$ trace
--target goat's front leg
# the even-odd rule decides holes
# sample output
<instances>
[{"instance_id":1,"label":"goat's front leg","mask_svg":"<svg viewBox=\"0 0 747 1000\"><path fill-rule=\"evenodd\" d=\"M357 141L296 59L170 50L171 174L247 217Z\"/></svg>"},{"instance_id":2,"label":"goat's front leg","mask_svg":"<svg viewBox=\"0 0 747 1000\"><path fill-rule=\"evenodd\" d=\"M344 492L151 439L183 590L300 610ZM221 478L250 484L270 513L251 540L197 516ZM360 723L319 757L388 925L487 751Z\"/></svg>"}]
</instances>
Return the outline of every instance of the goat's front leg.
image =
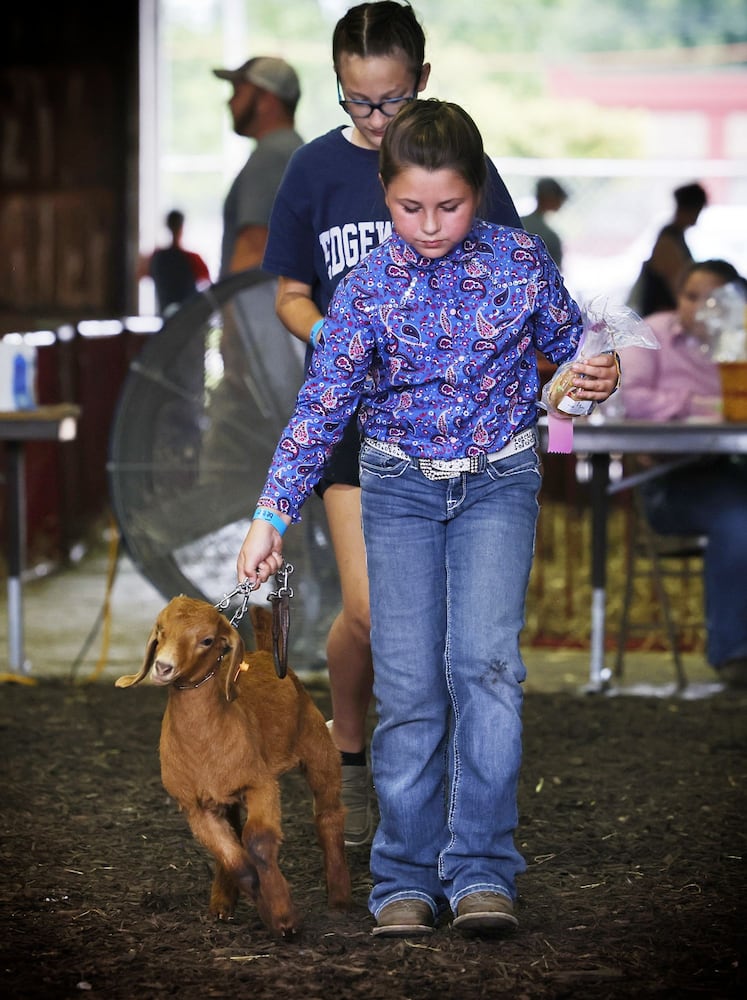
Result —
<instances>
[{"instance_id":1,"label":"goat's front leg","mask_svg":"<svg viewBox=\"0 0 747 1000\"><path fill-rule=\"evenodd\" d=\"M247 817L242 836L244 846L255 868L259 882L256 904L261 917L268 928L282 937L291 937L301 928L301 919L292 901L289 887L280 870L278 862L279 847L282 840L280 792L277 780L269 780L264 784L247 790L244 797L247 810Z\"/></svg>"},{"instance_id":2,"label":"goat's front leg","mask_svg":"<svg viewBox=\"0 0 747 1000\"><path fill-rule=\"evenodd\" d=\"M233 873L227 870L220 861L216 858L215 872L211 890L209 912L219 919L227 919L234 914L239 894L239 885ZM226 817L233 831L237 843L241 843L242 820L241 807L237 802L226 808ZM254 901L258 887L258 880L254 871L255 888L248 893Z\"/></svg>"},{"instance_id":3,"label":"goat's front leg","mask_svg":"<svg viewBox=\"0 0 747 1000\"><path fill-rule=\"evenodd\" d=\"M215 858L216 870L211 892L209 911L215 917L222 920L230 919L233 915L239 891L243 892L256 902L259 890L259 880L257 871L239 838L238 829L233 828L237 821L237 807L229 807L228 813L216 813L196 806L184 810L193 835Z\"/></svg>"}]
</instances>

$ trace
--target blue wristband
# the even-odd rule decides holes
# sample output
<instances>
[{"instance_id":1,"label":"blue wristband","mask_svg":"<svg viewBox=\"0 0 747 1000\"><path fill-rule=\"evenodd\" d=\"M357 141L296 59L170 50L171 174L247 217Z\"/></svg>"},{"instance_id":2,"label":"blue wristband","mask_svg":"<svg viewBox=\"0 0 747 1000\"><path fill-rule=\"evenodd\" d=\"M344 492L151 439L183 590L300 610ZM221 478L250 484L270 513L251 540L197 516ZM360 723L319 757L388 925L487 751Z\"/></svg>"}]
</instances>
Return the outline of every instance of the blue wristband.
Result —
<instances>
[{"instance_id":1,"label":"blue wristband","mask_svg":"<svg viewBox=\"0 0 747 1000\"><path fill-rule=\"evenodd\" d=\"M253 516L253 520L262 520L272 525L278 532L282 536L286 530L287 526L278 513L267 508L262 507L258 507Z\"/></svg>"},{"instance_id":2,"label":"blue wristband","mask_svg":"<svg viewBox=\"0 0 747 1000\"><path fill-rule=\"evenodd\" d=\"M324 324L324 319L321 318L315 322L311 329L309 337L309 342L314 349L318 341L318 335Z\"/></svg>"}]
</instances>

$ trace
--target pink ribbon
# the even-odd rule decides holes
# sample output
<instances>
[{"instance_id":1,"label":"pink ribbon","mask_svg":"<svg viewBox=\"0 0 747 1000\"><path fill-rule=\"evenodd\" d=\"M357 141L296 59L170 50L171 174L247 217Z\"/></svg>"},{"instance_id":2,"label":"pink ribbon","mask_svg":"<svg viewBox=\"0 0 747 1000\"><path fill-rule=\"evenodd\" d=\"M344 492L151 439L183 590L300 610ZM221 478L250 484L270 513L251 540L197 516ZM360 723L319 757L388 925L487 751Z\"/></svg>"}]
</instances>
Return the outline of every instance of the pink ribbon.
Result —
<instances>
[{"instance_id":1,"label":"pink ribbon","mask_svg":"<svg viewBox=\"0 0 747 1000\"><path fill-rule=\"evenodd\" d=\"M568 418L562 418L550 411L548 414L548 452L553 453L568 454L572 452L573 444L573 420Z\"/></svg>"}]
</instances>

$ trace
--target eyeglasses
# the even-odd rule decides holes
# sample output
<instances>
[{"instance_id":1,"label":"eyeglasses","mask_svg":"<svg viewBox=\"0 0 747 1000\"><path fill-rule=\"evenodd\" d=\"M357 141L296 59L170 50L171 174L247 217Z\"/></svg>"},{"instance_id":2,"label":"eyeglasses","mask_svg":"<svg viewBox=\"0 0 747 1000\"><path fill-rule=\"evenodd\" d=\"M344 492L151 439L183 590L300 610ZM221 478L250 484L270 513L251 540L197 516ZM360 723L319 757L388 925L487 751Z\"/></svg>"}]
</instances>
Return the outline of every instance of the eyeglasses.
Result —
<instances>
[{"instance_id":1,"label":"eyeglasses","mask_svg":"<svg viewBox=\"0 0 747 1000\"><path fill-rule=\"evenodd\" d=\"M400 97L387 99L379 103L375 103L361 100L348 100L343 98L339 78L337 78L337 86L338 102L346 113L355 119L368 119L375 111L379 111L385 118L393 118L403 105L417 99L417 87L411 96ZM416 77L419 81L420 74Z\"/></svg>"}]
</instances>

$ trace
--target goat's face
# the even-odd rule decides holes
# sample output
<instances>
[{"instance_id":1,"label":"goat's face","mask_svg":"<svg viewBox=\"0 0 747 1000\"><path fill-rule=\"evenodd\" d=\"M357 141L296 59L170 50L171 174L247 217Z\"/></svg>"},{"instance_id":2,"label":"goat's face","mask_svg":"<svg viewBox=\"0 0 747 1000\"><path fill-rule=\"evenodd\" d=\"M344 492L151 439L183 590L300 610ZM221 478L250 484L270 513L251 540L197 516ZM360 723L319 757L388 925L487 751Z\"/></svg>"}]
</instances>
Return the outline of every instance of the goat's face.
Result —
<instances>
[{"instance_id":1,"label":"goat's face","mask_svg":"<svg viewBox=\"0 0 747 1000\"><path fill-rule=\"evenodd\" d=\"M194 686L218 669L225 657L229 657L228 679L233 677L244 656L244 645L237 631L220 612L207 602L180 596L173 599L158 615L148 641L142 666L138 674L121 677L115 682L117 686L124 687L139 683L151 670L153 682L160 685ZM230 697L230 686L226 695Z\"/></svg>"}]
</instances>

